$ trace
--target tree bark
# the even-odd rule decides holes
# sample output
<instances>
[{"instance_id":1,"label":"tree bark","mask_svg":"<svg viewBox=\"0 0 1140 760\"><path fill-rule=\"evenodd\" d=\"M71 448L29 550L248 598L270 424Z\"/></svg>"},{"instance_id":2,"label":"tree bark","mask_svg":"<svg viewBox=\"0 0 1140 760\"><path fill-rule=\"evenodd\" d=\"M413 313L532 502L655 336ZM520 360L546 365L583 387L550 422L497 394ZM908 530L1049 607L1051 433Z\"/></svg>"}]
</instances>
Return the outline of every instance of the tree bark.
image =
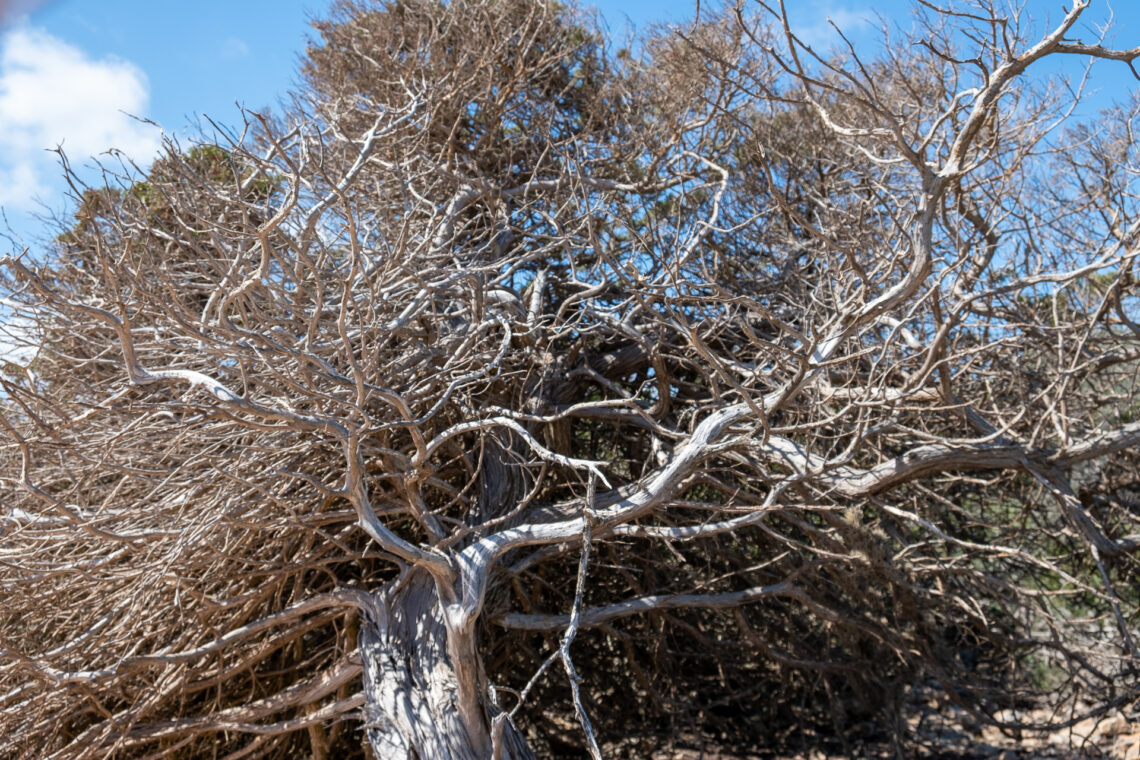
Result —
<instances>
[{"instance_id":1,"label":"tree bark","mask_svg":"<svg viewBox=\"0 0 1140 760\"><path fill-rule=\"evenodd\" d=\"M367 738L376 757L385 760L484 760L493 757L488 682L477 654L474 625L459 629L449 626L433 579L424 570L412 569L395 582L373 594L374 607L363 616L359 642L364 666L365 713ZM526 741L508 721L502 729L500 760L534 760Z\"/></svg>"}]
</instances>

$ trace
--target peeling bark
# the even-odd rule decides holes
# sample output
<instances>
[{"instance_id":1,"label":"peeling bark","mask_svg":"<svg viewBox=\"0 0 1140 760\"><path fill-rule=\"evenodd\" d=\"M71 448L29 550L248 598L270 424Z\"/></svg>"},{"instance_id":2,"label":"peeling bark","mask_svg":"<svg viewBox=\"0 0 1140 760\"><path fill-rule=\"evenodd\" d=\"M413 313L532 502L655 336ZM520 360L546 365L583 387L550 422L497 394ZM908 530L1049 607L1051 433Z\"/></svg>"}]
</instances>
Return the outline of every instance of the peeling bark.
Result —
<instances>
[{"instance_id":1,"label":"peeling bark","mask_svg":"<svg viewBox=\"0 0 1140 760\"><path fill-rule=\"evenodd\" d=\"M363 617L359 641L364 667L366 733L376 757L395 760L483 760L492 757L492 735L488 701L488 683L476 651L474 626L459 628L448 624L446 613L431 577L416 569L373 596L374 606ZM508 721L503 730L502 760L526 760L534 757L521 736Z\"/></svg>"}]
</instances>

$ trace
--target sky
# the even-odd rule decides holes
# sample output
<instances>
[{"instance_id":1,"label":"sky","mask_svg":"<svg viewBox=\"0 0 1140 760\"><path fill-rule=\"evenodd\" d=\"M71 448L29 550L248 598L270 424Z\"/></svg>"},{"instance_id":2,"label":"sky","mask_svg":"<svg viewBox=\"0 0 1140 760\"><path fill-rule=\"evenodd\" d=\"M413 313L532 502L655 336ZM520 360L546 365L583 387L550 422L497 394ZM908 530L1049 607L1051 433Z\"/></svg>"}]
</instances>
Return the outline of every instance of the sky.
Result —
<instances>
[{"instance_id":1,"label":"sky","mask_svg":"<svg viewBox=\"0 0 1140 760\"><path fill-rule=\"evenodd\" d=\"M99 181L91 156L115 165L112 147L145 168L159 148L163 134L183 137L196 134L203 114L229 126L241 123L239 106L259 110L274 106L296 81L299 59L312 32L309 21L324 14L328 0L200 0L193 5L155 0L0 0L0 212L0 255L36 248L55 233L37 217L68 214L70 205L54 148L60 145L86 182ZM907 27L909 1L899 0L787 0L794 25L801 37L822 47L835 40L827 19L839 25L856 43L873 40L879 17ZM623 38L627 24L689 21L697 7L695 0L604 0L595 3L616 39ZM1116 0L1117 44L1124 47L1140 46L1140 2ZM1123 66L1101 72L1096 83L1105 90L1094 106L1126 93L1138 84ZM1061 0L1026 0L1029 13L1057 18ZM1100 21L1110 13L1106 0L1094 0L1087 17Z\"/></svg>"}]
</instances>

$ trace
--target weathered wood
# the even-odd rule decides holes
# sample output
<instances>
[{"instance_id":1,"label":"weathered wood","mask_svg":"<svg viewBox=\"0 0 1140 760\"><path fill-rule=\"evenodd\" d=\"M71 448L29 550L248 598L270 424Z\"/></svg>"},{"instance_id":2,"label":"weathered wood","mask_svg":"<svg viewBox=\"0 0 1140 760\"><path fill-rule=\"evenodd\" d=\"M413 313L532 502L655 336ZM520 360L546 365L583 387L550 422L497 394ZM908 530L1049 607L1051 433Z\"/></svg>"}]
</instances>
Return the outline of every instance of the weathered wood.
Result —
<instances>
[{"instance_id":1,"label":"weathered wood","mask_svg":"<svg viewBox=\"0 0 1140 760\"><path fill-rule=\"evenodd\" d=\"M390 759L486 760L492 756L491 723L487 705L488 683L476 653L474 628L449 626L434 583L426 572L415 570L373 595L376 606L363 617L359 642L364 665L365 711L367 738L377 758ZM503 732L502 760L526 760L534 757L523 739L508 723Z\"/></svg>"}]
</instances>

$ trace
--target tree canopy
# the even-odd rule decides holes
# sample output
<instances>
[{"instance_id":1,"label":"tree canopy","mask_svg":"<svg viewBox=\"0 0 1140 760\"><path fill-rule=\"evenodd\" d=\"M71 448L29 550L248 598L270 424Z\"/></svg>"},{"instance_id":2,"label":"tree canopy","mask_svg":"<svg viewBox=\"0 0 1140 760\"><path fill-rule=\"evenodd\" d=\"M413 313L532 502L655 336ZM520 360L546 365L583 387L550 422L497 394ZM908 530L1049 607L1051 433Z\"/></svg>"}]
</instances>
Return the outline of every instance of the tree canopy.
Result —
<instances>
[{"instance_id":1,"label":"tree canopy","mask_svg":"<svg viewBox=\"0 0 1140 760\"><path fill-rule=\"evenodd\" d=\"M1 262L10 333L34 352L0 374L0 729L11 757L350 757L411 758L644 757L668 739L702 737L753 748L873 721L904 744L915 701L941 701L1009 732L1049 728L1127 706L1139 697L1140 329L1135 98L1080 124L1069 118L1080 91L1042 63L1053 57L1104 59L1095 72L1124 76L1140 53L1086 38L1083 0L1042 24L989 1L915 6L912 31L875 49L822 54L799 39L782 6L706 7L691 23L641 32L630 48L614 49L598 19L572 6L537 0L341 0L318 22L291 105L185 149L174 142L146 172L124 171L96 189L74 184L78 210L45 259L13 254Z\"/></svg>"}]
</instances>

